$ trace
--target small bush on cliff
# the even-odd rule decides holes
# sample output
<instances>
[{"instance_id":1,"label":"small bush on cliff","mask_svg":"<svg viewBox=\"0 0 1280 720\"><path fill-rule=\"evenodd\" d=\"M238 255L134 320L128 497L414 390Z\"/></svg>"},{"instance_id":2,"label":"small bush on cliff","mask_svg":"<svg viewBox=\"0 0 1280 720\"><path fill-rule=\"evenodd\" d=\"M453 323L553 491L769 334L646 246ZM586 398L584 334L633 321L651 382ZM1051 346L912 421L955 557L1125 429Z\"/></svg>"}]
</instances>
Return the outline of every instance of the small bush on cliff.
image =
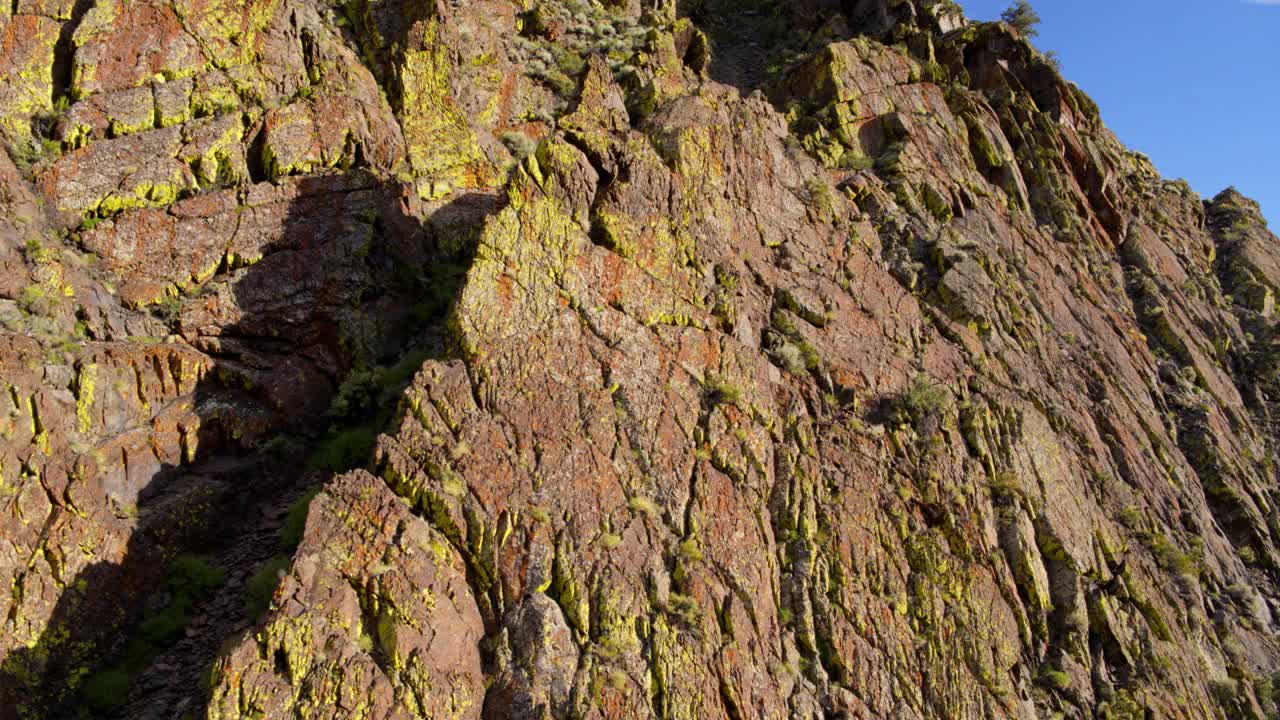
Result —
<instances>
[{"instance_id":1,"label":"small bush on cliff","mask_svg":"<svg viewBox=\"0 0 1280 720\"><path fill-rule=\"evenodd\" d=\"M868 156L859 151L850 150L846 149L841 156L837 164L839 168L847 170L859 171L871 169L874 165L874 160Z\"/></svg>"},{"instance_id":2,"label":"small bush on cliff","mask_svg":"<svg viewBox=\"0 0 1280 720\"><path fill-rule=\"evenodd\" d=\"M223 583L226 573L203 556L183 555L171 562L168 571L168 583L171 593L190 597L197 600L202 599Z\"/></svg>"},{"instance_id":3,"label":"small bush on cliff","mask_svg":"<svg viewBox=\"0 0 1280 720\"><path fill-rule=\"evenodd\" d=\"M392 419L401 394L427 357L426 351L412 350L405 353L394 366L360 367L351 371L341 384L326 414L331 423L327 434L311 454L308 464L311 469L341 472L363 465L368 459L379 430L385 428Z\"/></svg>"},{"instance_id":4,"label":"small bush on cliff","mask_svg":"<svg viewBox=\"0 0 1280 720\"><path fill-rule=\"evenodd\" d=\"M1210 691L1220 706L1227 707L1234 705L1235 700L1239 692L1239 683L1234 679L1227 677L1221 679L1211 680L1209 684Z\"/></svg>"},{"instance_id":5,"label":"small bush on cliff","mask_svg":"<svg viewBox=\"0 0 1280 720\"><path fill-rule=\"evenodd\" d=\"M1131 530L1139 530L1143 523L1144 517L1141 511L1134 505L1128 505L1120 511L1118 518L1125 527Z\"/></svg>"},{"instance_id":6,"label":"small bush on cliff","mask_svg":"<svg viewBox=\"0 0 1280 720\"><path fill-rule=\"evenodd\" d=\"M376 440L377 432L371 427L363 426L356 428L331 432L310 457L308 464L311 469L343 472L364 464L368 459Z\"/></svg>"},{"instance_id":7,"label":"small bush on cliff","mask_svg":"<svg viewBox=\"0 0 1280 720\"><path fill-rule=\"evenodd\" d=\"M253 575L247 582L245 588L245 608L247 617L255 621L269 608L280 579L290 564L290 557L279 555L268 559Z\"/></svg>"},{"instance_id":8,"label":"small bush on cliff","mask_svg":"<svg viewBox=\"0 0 1280 720\"><path fill-rule=\"evenodd\" d=\"M1016 474L1011 471L1005 470L996 473L989 486L993 497L997 505L1006 506L1014 505L1020 502L1023 497L1022 485Z\"/></svg>"},{"instance_id":9,"label":"small bush on cliff","mask_svg":"<svg viewBox=\"0 0 1280 720\"><path fill-rule=\"evenodd\" d=\"M791 343L785 343L774 352L775 359L782 364L783 368L792 374L798 376L804 376L808 371L804 356L799 347Z\"/></svg>"},{"instance_id":10,"label":"small bush on cliff","mask_svg":"<svg viewBox=\"0 0 1280 720\"><path fill-rule=\"evenodd\" d=\"M1255 697L1263 710L1269 713L1266 717L1273 718L1277 716L1277 710L1273 693L1274 689L1271 677L1264 676L1252 678L1251 682Z\"/></svg>"},{"instance_id":11,"label":"small bush on cliff","mask_svg":"<svg viewBox=\"0 0 1280 720\"><path fill-rule=\"evenodd\" d=\"M1121 689L1117 691L1113 699L1099 705L1097 716L1101 720L1144 720L1146 713L1144 708L1133 696L1129 691Z\"/></svg>"},{"instance_id":12,"label":"small bush on cliff","mask_svg":"<svg viewBox=\"0 0 1280 720\"><path fill-rule=\"evenodd\" d=\"M536 151L538 144L536 140L522 132L516 132L506 132L501 135L500 139L515 159L520 160L532 154Z\"/></svg>"},{"instance_id":13,"label":"small bush on cliff","mask_svg":"<svg viewBox=\"0 0 1280 720\"><path fill-rule=\"evenodd\" d=\"M111 713L124 705L132 679L126 671L117 669L97 673L88 677L81 689L81 695L86 704L95 712L103 714Z\"/></svg>"},{"instance_id":14,"label":"small bush on cliff","mask_svg":"<svg viewBox=\"0 0 1280 720\"><path fill-rule=\"evenodd\" d=\"M1152 532L1147 539L1148 545L1156 559L1158 565L1167 571L1182 575L1199 576L1199 561L1195 554L1181 551L1167 536Z\"/></svg>"},{"instance_id":15,"label":"small bush on cliff","mask_svg":"<svg viewBox=\"0 0 1280 720\"><path fill-rule=\"evenodd\" d=\"M420 300L411 309L411 317L418 326L430 326L445 319L459 294L466 278L468 267L462 263L445 261L437 264L431 268L430 282L420 292Z\"/></svg>"},{"instance_id":16,"label":"small bush on cliff","mask_svg":"<svg viewBox=\"0 0 1280 720\"><path fill-rule=\"evenodd\" d=\"M170 325L174 324L178 319L181 313L182 307L182 301L180 297L176 295L167 295L156 304L154 311L154 315Z\"/></svg>"},{"instance_id":17,"label":"small bush on cliff","mask_svg":"<svg viewBox=\"0 0 1280 720\"><path fill-rule=\"evenodd\" d=\"M155 647L167 647L181 638L189 620L190 613L196 603L206 598L223 582L225 575L223 570L213 565L207 558L191 555L184 555L173 560L168 567L167 586L170 602L163 608L148 614L139 629L141 637Z\"/></svg>"},{"instance_id":18,"label":"small bush on cliff","mask_svg":"<svg viewBox=\"0 0 1280 720\"><path fill-rule=\"evenodd\" d=\"M657 504L649 498L637 495L629 498L628 503L629 508L634 512L650 516L655 516L659 514L660 510Z\"/></svg>"},{"instance_id":19,"label":"small bush on cliff","mask_svg":"<svg viewBox=\"0 0 1280 720\"><path fill-rule=\"evenodd\" d=\"M284 522L279 532L279 536L282 546L287 549L296 548L300 542L302 537L309 511L309 505L319 492L319 488L307 492L291 503L287 511Z\"/></svg>"},{"instance_id":20,"label":"small bush on cliff","mask_svg":"<svg viewBox=\"0 0 1280 720\"><path fill-rule=\"evenodd\" d=\"M379 375L377 369L364 368L351 371L341 384L331 403L328 414L336 423L350 419L364 417L376 403L379 392Z\"/></svg>"},{"instance_id":21,"label":"small bush on cliff","mask_svg":"<svg viewBox=\"0 0 1280 720\"><path fill-rule=\"evenodd\" d=\"M907 388L898 398L898 408L900 412L913 422L918 424L927 418L940 415L947 408L948 394L944 388L934 384L923 374L917 374L911 381Z\"/></svg>"},{"instance_id":22,"label":"small bush on cliff","mask_svg":"<svg viewBox=\"0 0 1280 720\"><path fill-rule=\"evenodd\" d=\"M93 709L104 714L119 708L126 701L129 688L135 678L149 666L162 649L173 645L182 637L195 605L210 596L224 581L225 573L207 558L193 555L182 555L170 562L167 568L166 588L169 602L162 607L149 609L136 634L130 638L116 665L88 676L80 689L81 698Z\"/></svg>"},{"instance_id":23,"label":"small bush on cliff","mask_svg":"<svg viewBox=\"0 0 1280 720\"><path fill-rule=\"evenodd\" d=\"M1237 553L1241 560L1243 562L1247 565L1252 565L1257 564L1258 560L1257 552L1250 546L1244 545L1238 549Z\"/></svg>"},{"instance_id":24,"label":"small bush on cliff","mask_svg":"<svg viewBox=\"0 0 1280 720\"><path fill-rule=\"evenodd\" d=\"M58 157L62 151L62 144L55 140L44 138L34 137L27 140L14 143L11 147L11 159L19 170L26 172L48 160Z\"/></svg>"},{"instance_id":25,"label":"small bush on cliff","mask_svg":"<svg viewBox=\"0 0 1280 720\"><path fill-rule=\"evenodd\" d=\"M1038 36L1038 31L1037 27L1041 21L1040 16L1027 0L1016 0L1001 14L1001 19L1013 27L1022 34L1029 38Z\"/></svg>"},{"instance_id":26,"label":"small bush on cliff","mask_svg":"<svg viewBox=\"0 0 1280 720\"><path fill-rule=\"evenodd\" d=\"M1069 675L1059 670L1047 666L1042 669L1040 676L1041 681L1046 685L1057 690L1066 690L1071 684L1071 680Z\"/></svg>"},{"instance_id":27,"label":"small bush on cliff","mask_svg":"<svg viewBox=\"0 0 1280 720\"><path fill-rule=\"evenodd\" d=\"M730 405L737 404L742 396L742 389L727 378L718 375L708 374L704 386L708 401L713 405Z\"/></svg>"},{"instance_id":28,"label":"small bush on cliff","mask_svg":"<svg viewBox=\"0 0 1280 720\"><path fill-rule=\"evenodd\" d=\"M47 316L53 313L55 306L55 301L42 285L36 284L31 284L24 287L20 292L17 302L20 309L25 312L32 315Z\"/></svg>"},{"instance_id":29,"label":"small bush on cliff","mask_svg":"<svg viewBox=\"0 0 1280 720\"><path fill-rule=\"evenodd\" d=\"M28 262L35 264L42 264L50 261L54 259L54 253L44 246L40 238L35 235L26 239L23 251L24 255Z\"/></svg>"},{"instance_id":30,"label":"small bush on cliff","mask_svg":"<svg viewBox=\"0 0 1280 720\"><path fill-rule=\"evenodd\" d=\"M829 185L825 182L818 178L810 178L804 185L809 197L810 207L816 212L818 217L825 220L834 217L836 205L834 195Z\"/></svg>"}]
</instances>

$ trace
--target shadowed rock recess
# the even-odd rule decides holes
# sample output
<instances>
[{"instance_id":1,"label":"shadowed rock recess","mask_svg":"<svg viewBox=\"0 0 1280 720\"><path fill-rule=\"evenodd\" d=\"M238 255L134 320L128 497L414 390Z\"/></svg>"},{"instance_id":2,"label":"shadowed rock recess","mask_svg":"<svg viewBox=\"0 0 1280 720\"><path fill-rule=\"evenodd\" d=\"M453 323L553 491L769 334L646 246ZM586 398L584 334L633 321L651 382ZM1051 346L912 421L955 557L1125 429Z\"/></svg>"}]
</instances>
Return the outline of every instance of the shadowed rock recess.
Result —
<instances>
[{"instance_id":1,"label":"shadowed rock recess","mask_svg":"<svg viewBox=\"0 0 1280 720\"><path fill-rule=\"evenodd\" d=\"M1253 202L1229 189L1207 203L1107 132L1093 103L1008 25L972 23L948 0L16 0L0 11L0 455L0 720L127 717L148 719L581 719L1272 718L1280 716L1280 522L1277 518L1280 246Z\"/></svg>"}]
</instances>

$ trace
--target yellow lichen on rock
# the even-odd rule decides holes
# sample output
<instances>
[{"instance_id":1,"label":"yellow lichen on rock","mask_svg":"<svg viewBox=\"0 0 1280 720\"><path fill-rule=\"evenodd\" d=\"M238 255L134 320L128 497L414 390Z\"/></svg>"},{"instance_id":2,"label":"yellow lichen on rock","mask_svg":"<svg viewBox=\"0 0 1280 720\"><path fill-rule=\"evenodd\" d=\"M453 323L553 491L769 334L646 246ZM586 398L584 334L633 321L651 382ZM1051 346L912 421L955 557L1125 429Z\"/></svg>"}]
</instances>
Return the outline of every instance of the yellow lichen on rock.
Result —
<instances>
[{"instance_id":1,"label":"yellow lichen on rock","mask_svg":"<svg viewBox=\"0 0 1280 720\"><path fill-rule=\"evenodd\" d=\"M399 81L402 88L398 112L404 132L411 175L422 198L431 200L440 199L456 188L461 189L489 187L496 181L496 172L479 148L470 124L458 109L449 86L447 51L440 41L438 18L424 21L417 49L406 50L399 68Z\"/></svg>"}]
</instances>

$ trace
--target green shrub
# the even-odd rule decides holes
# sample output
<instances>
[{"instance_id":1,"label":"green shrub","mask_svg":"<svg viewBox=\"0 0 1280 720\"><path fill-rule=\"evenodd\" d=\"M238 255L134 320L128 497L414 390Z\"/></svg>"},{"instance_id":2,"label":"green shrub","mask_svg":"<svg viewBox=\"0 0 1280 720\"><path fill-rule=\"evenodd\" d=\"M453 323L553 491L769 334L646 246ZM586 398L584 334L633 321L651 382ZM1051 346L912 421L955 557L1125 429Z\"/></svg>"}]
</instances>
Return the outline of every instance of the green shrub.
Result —
<instances>
[{"instance_id":1,"label":"green shrub","mask_svg":"<svg viewBox=\"0 0 1280 720\"><path fill-rule=\"evenodd\" d=\"M136 634L129 639L117 665L89 676L80 689L81 696L90 707L100 713L109 713L125 703L132 680L148 667L163 648L171 646L181 639L189 622L191 612L197 603L207 598L225 579L225 572L203 556L183 555L172 560L166 568L166 586L169 596L169 603L161 608L148 610Z\"/></svg>"},{"instance_id":2,"label":"green shrub","mask_svg":"<svg viewBox=\"0 0 1280 720\"><path fill-rule=\"evenodd\" d=\"M51 315L56 304L44 286L37 284L29 284L21 289L17 302L20 309L29 314L45 316Z\"/></svg>"},{"instance_id":3,"label":"green shrub","mask_svg":"<svg viewBox=\"0 0 1280 720\"><path fill-rule=\"evenodd\" d=\"M1143 520L1143 516L1140 510L1134 505L1129 505L1122 509L1118 517L1120 521L1123 525L1131 530L1136 530L1140 528Z\"/></svg>"},{"instance_id":4,"label":"green shrub","mask_svg":"<svg viewBox=\"0 0 1280 720\"><path fill-rule=\"evenodd\" d=\"M832 217L835 212L835 200L829 184L818 178L811 178L805 182L805 187L810 199L811 205L818 213L819 217L826 219Z\"/></svg>"},{"instance_id":5,"label":"green shrub","mask_svg":"<svg viewBox=\"0 0 1280 720\"><path fill-rule=\"evenodd\" d=\"M283 555L278 555L269 559L254 573L245 585L245 609L247 617L255 622L270 607L275 591L280 579L289 566L290 558Z\"/></svg>"},{"instance_id":6,"label":"green shrub","mask_svg":"<svg viewBox=\"0 0 1280 720\"><path fill-rule=\"evenodd\" d=\"M557 67L564 75L570 78L575 79L585 70L586 62L582 55L572 50L565 50L557 47L553 51L556 55L555 59Z\"/></svg>"},{"instance_id":7,"label":"green shrub","mask_svg":"<svg viewBox=\"0 0 1280 720\"><path fill-rule=\"evenodd\" d=\"M430 276L425 288L420 288L420 301L411 308L411 317L420 327L430 325L444 319L458 295L466 278L468 266L458 262L441 262L430 268Z\"/></svg>"},{"instance_id":8,"label":"green shrub","mask_svg":"<svg viewBox=\"0 0 1280 720\"><path fill-rule=\"evenodd\" d=\"M1096 717L1100 720L1144 720L1147 716L1145 709L1133 696L1129 691L1121 689L1116 691L1114 698L1108 702L1100 704Z\"/></svg>"},{"instance_id":9,"label":"green shrub","mask_svg":"<svg viewBox=\"0 0 1280 720\"><path fill-rule=\"evenodd\" d=\"M1022 486L1016 474L1011 471L1005 470L996 473L989 486L993 497L997 504L1007 505L1019 502L1023 498Z\"/></svg>"},{"instance_id":10,"label":"green shrub","mask_svg":"<svg viewBox=\"0 0 1280 720\"><path fill-rule=\"evenodd\" d=\"M40 164L47 159L56 157L62 153L62 144L55 140L33 137L27 140L16 142L11 146L11 158L18 169L24 172L30 171L32 167Z\"/></svg>"},{"instance_id":11,"label":"green shrub","mask_svg":"<svg viewBox=\"0 0 1280 720\"><path fill-rule=\"evenodd\" d=\"M571 98L574 94L577 88L577 83L575 79L558 71L548 71L543 78L544 82L561 98Z\"/></svg>"},{"instance_id":12,"label":"green shrub","mask_svg":"<svg viewBox=\"0 0 1280 720\"><path fill-rule=\"evenodd\" d=\"M371 420L374 427L382 427L390 420L401 393L427 358L427 353L421 350L408 351L394 366L363 367L352 370L341 384L326 413L333 424L329 435L336 436L338 427L350 428L357 425L368 425Z\"/></svg>"},{"instance_id":13,"label":"green shrub","mask_svg":"<svg viewBox=\"0 0 1280 720\"><path fill-rule=\"evenodd\" d=\"M167 569L167 586L169 593L169 603L163 608L149 612L139 627L139 635L145 642L160 648L169 646L180 640L190 619L190 613L196 603L206 598L224 582L225 574L223 570L215 566L205 557L192 555L183 555L171 561Z\"/></svg>"},{"instance_id":14,"label":"green shrub","mask_svg":"<svg viewBox=\"0 0 1280 720\"><path fill-rule=\"evenodd\" d=\"M330 405L327 414L333 419L338 421L365 416L374 406L379 393L378 371L371 369L358 369L350 372L340 386Z\"/></svg>"},{"instance_id":15,"label":"green shrub","mask_svg":"<svg viewBox=\"0 0 1280 720\"><path fill-rule=\"evenodd\" d=\"M1210 691L1218 703L1223 706L1227 706L1232 705L1239 692L1239 685L1236 680L1229 678L1223 678L1210 681L1209 686Z\"/></svg>"},{"instance_id":16,"label":"green shrub","mask_svg":"<svg viewBox=\"0 0 1280 720\"><path fill-rule=\"evenodd\" d=\"M176 558L170 563L168 573L168 583L171 594L189 596L194 600L203 599L224 582L225 573L223 569L212 564L207 557L195 555L184 555Z\"/></svg>"},{"instance_id":17,"label":"green shrub","mask_svg":"<svg viewBox=\"0 0 1280 720\"><path fill-rule=\"evenodd\" d=\"M1071 683L1070 676L1059 670L1048 667L1041 669L1040 678L1045 685L1057 690L1064 690L1069 687Z\"/></svg>"},{"instance_id":18,"label":"green shrub","mask_svg":"<svg viewBox=\"0 0 1280 720\"><path fill-rule=\"evenodd\" d=\"M425 351L418 350L409 352L394 365L382 371L379 376L379 384L385 394L391 392L398 398L400 393L408 384L429 356Z\"/></svg>"},{"instance_id":19,"label":"green shrub","mask_svg":"<svg viewBox=\"0 0 1280 720\"><path fill-rule=\"evenodd\" d=\"M690 538L680 542L679 549L681 557L690 561L695 562L701 561L703 557L698 541L694 538Z\"/></svg>"},{"instance_id":20,"label":"green shrub","mask_svg":"<svg viewBox=\"0 0 1280 720\"><path fill-rule=\"evenodd\" d=\"M179 318L182 307L182 301L180 297L176 295L167 295L158 302L154 308L154 314L167 323L173 324Z\"/></svg>"},{"instance_id":21,"label":"green shrub","mask_svg":"<svg viewBox=\"0 0 1280 720\"><path fill-rule=\"evenodd\" d=\"M356 428L332 431L309 458L308 465L312 470L329 470L335 472L344 472L364 464L368 460L377 436L375 429L369 425Z\"/></svg>"},{"instance_id":22,"label":"green shrub","mask_svg":"<svg viewBox=\"0 0 1280 720\"><path fill-rule=\"evenodd\" d=\"M114 669L95 673L89 676L81 687L80 694L87 705L95 712L105 714L113 712L123 706L127 699L128 692L132 679L129 674L122 670Z\"/></svg>"},{"instance_id":23,"label":"green shrub","mask_svg":"<svg viewBox=\"0 0 1280 720\"><path fill-rule=\"evenodd\" d=\"M304 531L311 501L318 495L320 489L316 489L307 492L291 503L288 509L282 526L279 532L279 538L282 546L288 549L296 548L300 542Z\"/></svg>"},{"instance_id":24,"label":"green shrub","mask_svg":"<svg viewBox=\"0 0 1280 720\"><path fill-rule=\"evenodd\" d=\"M500 138L503 143L516 159L522 159L534 153L538 146L538 142L524 133L511 131L503 133Z\"/></svg>"},{"instance_id":25,"label":"green shrub","mask_svg":"<svg viewBox=\"0 0 1280 720\"><path fill-rule=\"evenodd\" d=\"M939 415L946 410L948 402L948 393L943 387L934 384L923 374L917 374L911 381L906 390L898 397L898 407L908 418L917 423L929 417Z\"/></svg>"},{"instance_id":26,"label":"green shrub","mask_svg":"<svg viewBox=\"0 0 1280 720\"><path fill-rule=\"evenodd\" d=\"M1152 533L1147 538L1147 543L1156 559L1158 565L1165 570L1179 574L1193 576L1198 576L1198 563L1194 555L1182 551L1166 537L1160 534Z\"/></svg>"},{"instance_id":27,"label":"green shrub","mask_svg":"<svg viewBox=\"0 0 1280 720\"><path fill-rule=\"evenodd\" d=\"M842 169L858 171L871 169L874 165L874 160L862 153L849 150L845 150L838 162L838 167Z\"/></svg>"},{"instance_id":28,"label":"green shrub","mask_svg":"<svg viewBox=\"0 0 1280 720\"><path fill-rule=\"evenodd\" d=\"M39 237L33 236L27 239L24 244L24 254L27 260L32 263L39 264L52 259L52 254L48 249L44 247Z\"/></svg>"},{"instance_id":29,"label":"green shrub","mask_svg":"<svg viewBox=\"0 0 1280 720\"><path fill-rule=\"evenodd\" d=\"M709 374L706 378L704 386L709 401L716 406L722 404L729 405L737 404L741 398L742 392L739 387L723 376Z\"/></svg>"},{"instance_id":30,"label":"green shrub","mask_svg":"<svg viewBox=\"0 0 1280 720\"><path fill-rule=\"evenodd\" d=\"M792 374L798 376L803 376L807 374L808 368L805 357L800 348L796 345L788 342L784 344L776 350L774 354L776 358L787 371Z\"/></svg>"},{"instance_id":31,"label":"green shrub","mask_svg":"<svg viewBox=\"0 0 1280 720\"><path fill-rule=\"evenodd\" d=\"M668 595L668 601L667 610L678 620L692 627L697 627L701 611L696 601L693 597L672 591Z\"/></svg>"},{"instance_id":32,"label":"green shrub","mask_svg":"<svg viewBox=\"0 0 1280 720\"><path fill-rule=\"evenodd\" d=\"M632 496L628 501L628 506L632 511L650 516L656 516L659 512L659 507L654 501L646 497L640 496Z\"/></svg>"},{"instance_id":33,"label":"green shrub","mask_svg":"<svg viewBox=\"0 0 1280 720\"><path fill-rule=\"evenodd\" d=\"M1272 678L1264 676L1252 679L1252 684L1255 696L1258 702L1264 709L1272 707L1274 702Z\"/></svg>"},{"instance_id":34,"label":"green shrub","mask_svg":"<svg viewBox=\"0 0 1280 720\"><path fill-rule=\"evenodd\" d=\"M189 620L188 604L175 598L168 606L147 616L139 627L139 633L142 639L151 645L157 647L167 647L173 645L182 637Z\"/></svg>"}]
</instances>

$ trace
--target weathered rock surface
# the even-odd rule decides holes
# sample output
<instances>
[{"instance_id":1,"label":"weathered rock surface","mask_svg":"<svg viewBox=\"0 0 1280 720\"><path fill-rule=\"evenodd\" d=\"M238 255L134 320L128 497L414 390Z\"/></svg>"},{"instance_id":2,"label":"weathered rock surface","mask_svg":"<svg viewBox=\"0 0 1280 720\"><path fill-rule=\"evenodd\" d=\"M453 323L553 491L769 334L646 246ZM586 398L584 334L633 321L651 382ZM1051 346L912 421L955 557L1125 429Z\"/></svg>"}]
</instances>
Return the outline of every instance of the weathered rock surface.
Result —
<instances>
[{"instance_id":1,"label":"weathered rock surface","mask_svg":"<svg viewBox=\"0 0 1280 720\"><path fill-rule=\"evenodd\" d=\"M241 717L247 712L261 712L267 717L386 718L433 717L479 718L484 686L479 647L484 634L480 615L466 581L466 565L447 539L425 521L411 513L385 483L361 470L336 478L313 503L305 541L298 548L291 571L276 590L273 614L254 640L242 643L214 667L215 691L209 710L209 718Z\"/></svg>"},{"instance_id":2,"label":"weathered rock surface","mask_svg":"<svg viewBox=\"0 0 1280 720\"><path fill-rule=\"evenodd\" d=\"M9 581L0 637L0 719L123 711L140 717L279 718L1263 718L1278 712L1280 553L1275 458L1280 247L1253 203L1230 189L1207 203L1116 141L1088 98L1010 27L966 22L953 2L518 2L103 1L18 3L0 13L0 130L16 163L0 157L0 577ZM172 598L162 561L221 548L280 513L248 514L299 483L305 467L330 469L263 618L205 618L187 630L226 641L220 653L129 669L117 704L99 699L100 677ZM208 689L174 704L164 673L186 683L210 666Z\"/></svg>"}]
</instances>

